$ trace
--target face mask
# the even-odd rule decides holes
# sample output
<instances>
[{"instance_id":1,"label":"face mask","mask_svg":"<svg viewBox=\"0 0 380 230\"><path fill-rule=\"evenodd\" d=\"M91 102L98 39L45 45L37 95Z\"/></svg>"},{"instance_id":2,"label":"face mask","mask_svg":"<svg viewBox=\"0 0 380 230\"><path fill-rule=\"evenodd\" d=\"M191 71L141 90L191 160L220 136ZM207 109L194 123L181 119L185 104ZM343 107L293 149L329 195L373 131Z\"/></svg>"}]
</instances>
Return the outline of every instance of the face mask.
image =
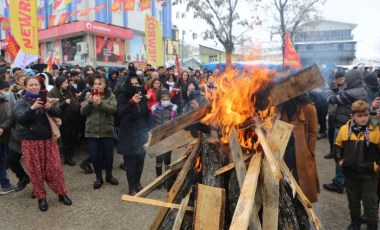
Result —
<instances>
[{"instance_id":1,"label":"face mask","mask_svg":"<svg viewBox=\"0 0 380 230\"><path fill-rule=\"evenodd\" d=\"M173 87L175 83L173 82L168 82L167 80L166 84Z\"/></svg>"},{"instance_id":2,"label":"face mask","mask_svg":"<svg viewBox=\"0 0 380 230\"><path fill-rule=\"evenodd\" d=\"M137 71L136 74L138 75L142 75L142 71Z\"/></svg>"},{"instance_id":3,"label":"face mask","mask_svg":"<svg viewBox=\"0 0 380 230\"><path fill-rule=\"evenodd\" d=\"M8 91L4 92L3 93L2 91L3 95L8 96L10 95L10 92Z\"/></svg>"},{"instance_id":4,"label":"face mask","mask_svg":"<svg viewBox=\"0 0 380 230\"><path fill-rule=\"evenodd\" d=\"M163 107L167 107L171 105L171 102L169 101L162 101L161 104Z\"/></svg>"}]
</instances>

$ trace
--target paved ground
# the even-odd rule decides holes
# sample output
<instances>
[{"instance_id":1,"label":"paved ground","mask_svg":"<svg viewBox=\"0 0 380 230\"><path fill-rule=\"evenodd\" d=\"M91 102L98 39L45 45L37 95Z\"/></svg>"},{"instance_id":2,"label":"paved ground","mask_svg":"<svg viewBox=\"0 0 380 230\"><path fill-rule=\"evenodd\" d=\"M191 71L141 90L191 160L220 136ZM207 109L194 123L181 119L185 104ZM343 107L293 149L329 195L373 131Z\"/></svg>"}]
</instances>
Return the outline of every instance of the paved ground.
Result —
<instances>
[{"instance_id":1,"label":"paved ground","mask_svg":"<svg viewBox=\"0 0 380 230\"><path fill-rule=\"evenodd\" d=\"M66 182L70 197L74 202L72 206L68 207L58 202L58 198L47 187L49 208L47 212L43 213L38 210L37 201L30 198L31 190L31 185L22 191L0 196L0 229L4 230L13 229L90 229L148 229L158 210L156 207L140 204L128 203L120 200L122 195L127 193L126 175L118 166L122 159L121 155L115 155L114 166L114 176L119 179L120 185L116 186L105 184L100 190L94 190L92 187L94 179L94 174L90 175L84 174L78 166L70 167L65 165L64 167ZM326 160L322 157L328 150L328 142L326 138L318 142L317 151L317 160L319 177L321 185L321 192L318 203L314 205L315 210L321 221L326 229L345 229L349 223L349 218L346 194L341 195L322 190L322 183L329 183L334 173L334 164L333 160ZM155 176L154 165L154 161L147 156L142 181L143 186L153 180ZM164 190L156 190L148 197L150 198L163 200L165 196ZM81 153L76 155L75 159L77 163L86 157L86 153L82 150ZM12 182L17 183L16 179L10 171L9 174Z\"/></svg>"}]
</instances>

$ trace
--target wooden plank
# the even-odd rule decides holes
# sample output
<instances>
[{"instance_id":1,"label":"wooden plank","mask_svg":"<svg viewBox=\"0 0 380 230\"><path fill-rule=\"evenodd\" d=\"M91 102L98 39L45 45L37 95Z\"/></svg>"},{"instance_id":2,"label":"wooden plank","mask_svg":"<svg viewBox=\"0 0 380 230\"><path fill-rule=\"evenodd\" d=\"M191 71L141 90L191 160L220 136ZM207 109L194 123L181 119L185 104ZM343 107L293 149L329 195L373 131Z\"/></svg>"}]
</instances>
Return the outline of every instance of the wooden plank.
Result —
<instances>
[{"instance_id":1,"label":"wooden plank","mask_svg":"<svg viewBox=\"0 0 380 230\"><path fill-rule=\"evenodd\" d=\"M181 169L185 163L187 158L187 156L183 156L185 157L182 157L178 160L170 165L170 168L164 172L161 176L158 177L154 180L148 185L144 187L141 191L136 194L135 196L140 197L144 197L148 196L151 192L153 192L156 187L163 183Z\"/></svg>"},{"instance_id":2,"label":"wooden plank","mask_svg":"<svg viewBox=\"0 0 380 230\"><path fill-rule=\"evenodd\" d=\"M186 208L188 204L191 192L192 192L192 189L190 187L189 191L186 196L182 199L177 215L172 229L175 230L180 230L180 229L184 215L185 215Z\"/></svg>"},{"instance_id":3,"label":"wooden plank","mask_svg":"<svg viewBox=\"0 0 380 230\"><path fill-rule=\"evenodd\" d=\"M271 90L270 96L272 100L270 101L274 105L278 105L297 96L301 95L313 89L325 84L324 78L320 70L317 65L312 65L281 80L275 83L273 88Z\"/></svg>"},{"instance_id":4,"label":"wooden plank","mask_svg":"<svg viewBox=\"0 0 380 230\"><path fill-rule=\"evenodd\" d=\"M205 104L207 105L202 105L190 112L188 112L177 117L169 121L168 121L163 124L152 129L149 133L149 138L147 144L146 142L146 147L149 147L162 140L187 127L197 122L206 115L209 110L210 112L210 104Z\"/></svg>"},{"instance_id":5,"label":"wooden plank","mask_svg":"<svg viewBox=\"0 0 380 230\"><path fill-rule=\"evenodd\" d=\"M240 188L242 187L246 173L246 166L243 157L242 151L239 142L236 129L233 127L230 132L229 137L229 144L231 151L232 158L235 165L235 170L237 174L238 183Z\"/></svg>"},{"instance_id":6,"label":"wooden plank","mask_svg":"<svg viewBox=\"0 0 380 230\"><path fill-rule=\"evenodd\" d=\"M262 181L263 197L263 221L262 225L263 229L274 230L278 230L279 203L279 181L273 177L267 158L264 158L262 165L261 172ZM276 120L273 128L269 136L267 134L268 144L273 154L275 161L278 162L282 158L284 154L291 134L293 129L293 125L287 123L280 120Z\"/></svg>"},{"instance_id":7,"label":"wooden plank","mask_svg":"<svg viewBox=\"0 0 380 230\"><path fill-rule=\"evenodd\" d=\"M264 151L266 159L267 159L270 167L272 171L274 176L278 181L283 178L282 177L282 176L278 163L273 155L272 151L271 150L264 134L259 126L255 126L254 130L257 135L261 145Z\"/></svg>"},{"instance_id":8,"label":"wooden plank","mask_svg":"<svg viewBox=\"0 0 380 230\"><path fill-rule=\"evenodd\" d=\"M234 164L233 162L229 164L220 168L214 172L215 177L216 176L222 174L235 168L235 162ZM245 155L243 156L243 160L246 161L252 157L254 155L250 154L249 155Z\"/></svg>"},{"instance_id":9,"label":"wooden plank","mask_svg":"<svg viewBox=\"0 0 380 230\"><path fill-rule=\"evenodd\" d=\"M263 155L262 152L257 151L251 159L250 163L243 185L233 217L230 227L230 229L235 230L247 229L250 221L253 209L254 204L254 200L257 186L258 186L258 178L260 173L260 169Z\"/></svg>"},{"instance_id":10,"label":"wooden plank","mask_svg":"<svg viewBox=\"0 0 380 230\"><path fill-rule=\"evenodd\" d=\"M280 163L281 170L291 183L291 186L295 188L297 196L304 207L307 214L312 222L316 230L322 229L323 227L318 217L315 213L312 207L312 205L301 189L298 184L295 180L285 162L282 160Z\"/></svg>"},{"instance_id":11,"label":"wooden plank","mask_svg":"<svg viewBox=\"0 0 380 230\"><path fill-rule=\"evenodd\" d=\"M197 230L204 229L211 230L215 229L216 230L223 229L224 225L225 204L226 200L225 189L199 184L197 186L197 197L195 205L195 210L194 229Z\"/></svg>"},{"instance_id":12,"label":"wooden plank","mask_svg":"<svg viewBox=\"0 0 380 230\"><path fill-rule=\"evenodd\" d=\"M164 139L157 143L152 145L149 147L143 146L146 150L146 152L151 158L156 157L167 152L177 149L186 145L190 143L197 138L193 138L190 132L190 131L181 130L176 133Z\"/></svg>"},{"instance_id":13,"label":"wooden plank","mask_svg":"<svg viewBox=\"0 0 380 230\"><path fill-rule=\"evenodd\" d=\"M169 191L165 200L166 203L172 203L180 190L185 180L188 173L192 168L193 166L193 162L196 155L200 148L201 142L202 137L200 136L197 143L196 147L192 150L191 154L190 154L175 181L170 191ZM155 230L158 229L166 215L169 209L167 208L161 208L158 214L152 224L150 228Z\"/></svg>"},{"instance_id":14,"label":"wooden plank","mask_svg":"<svg viewBox=\"0 0 380 230\"><path fill-rule=\"evenodd\" d=\"M179 209L180 207L180 205L171 203L169 203L157 200L145 198L133 196L127 195L123 195L122 198L122 200L132 202L142 203L145 204L157 206L168 208L172 208ZM184 209L187 211L194 211L194 209L195 208L186 206Z\"/></svg>"}]
</instances>

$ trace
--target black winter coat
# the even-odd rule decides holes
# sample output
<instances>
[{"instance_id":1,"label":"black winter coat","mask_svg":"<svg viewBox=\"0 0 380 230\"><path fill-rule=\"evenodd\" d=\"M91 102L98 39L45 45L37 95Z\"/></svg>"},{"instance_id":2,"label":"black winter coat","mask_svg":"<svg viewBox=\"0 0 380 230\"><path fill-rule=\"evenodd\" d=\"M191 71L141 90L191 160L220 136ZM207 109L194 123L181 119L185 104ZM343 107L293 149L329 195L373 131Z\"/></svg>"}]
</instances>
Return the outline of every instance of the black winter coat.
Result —
<instances>
[{"instance_id":1,"label":"black winter coat","mask_svg":"<svg viewBox=\"0 0 380 230\"><path fill-rule=\"evenodd\" d=\"M17 101L15 107L15 111L16 121L22 125L21 132L21 139L26 140L46 140L51 138L51 128L48 120L45 113L46 112L43 108L34 110L31 109L32 102L24 98ZM58 107L52 106L48 112L49 115L53 117L61 117L62 111Z\"/></svg>"},{"instance_id":2,"label":"black winter coat","mask_svg":"<svg viewBox=\"0 0 380 230\"><path fill-rule=\"evenodd\" d=\"M130 84L130 80L128 77L122 85L121 93L117 96L117 113L119 121L119 142L117 148L119 154L130 156L137 155L141 155L145 154L144 144L147 142L149 112L146 99L144 96L142 99L137 105L130 101L134 94L134 90ZM142 85L142 82L139 84Z\"/></svg>"}]
</instances>

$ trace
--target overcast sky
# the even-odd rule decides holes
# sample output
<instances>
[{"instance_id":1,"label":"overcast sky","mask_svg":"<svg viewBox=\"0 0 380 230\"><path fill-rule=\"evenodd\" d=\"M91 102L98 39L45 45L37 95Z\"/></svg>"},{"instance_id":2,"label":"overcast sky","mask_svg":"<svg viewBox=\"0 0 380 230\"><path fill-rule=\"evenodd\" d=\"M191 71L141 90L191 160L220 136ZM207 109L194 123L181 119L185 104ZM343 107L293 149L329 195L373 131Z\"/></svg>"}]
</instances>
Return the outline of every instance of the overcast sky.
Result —
<instances>
[{"instance_id":1,"label":"overcast sky","mask_svg":"<svg viewBox=\"0 0 380 230\"><path fill-rule=\"evenodd\" d=\"M376 58L380 60L380 30L378 22L380 21L379 15L380 13L380 0L327 0L327 2L323 8L322 12L324 19L329 20L338 21L357 24L358 26L353 30L354 38L357 42L357 52L356 56L359 58ZM178 25L181 33L184 27L186 31L185 42L190 43L195 45L199 44L203 44L211 46L214 46L215 43L208 41L202 41L201 39L193 40L190 36L190 30L198 32L202 31L202 27L193 25L207 25L203 22L196 22L187 14L187 19L181 20L176 18L175 12L181 11L182 8L175 6L173 12L173 24ZM259 42L268 41L270 36L263 30L257 30L254 34ZM249 15L252 11L247 5L245 12L241 12L241 15ZM220 43L218 46L221 47Z\"/></svg>"}]
</instances>

